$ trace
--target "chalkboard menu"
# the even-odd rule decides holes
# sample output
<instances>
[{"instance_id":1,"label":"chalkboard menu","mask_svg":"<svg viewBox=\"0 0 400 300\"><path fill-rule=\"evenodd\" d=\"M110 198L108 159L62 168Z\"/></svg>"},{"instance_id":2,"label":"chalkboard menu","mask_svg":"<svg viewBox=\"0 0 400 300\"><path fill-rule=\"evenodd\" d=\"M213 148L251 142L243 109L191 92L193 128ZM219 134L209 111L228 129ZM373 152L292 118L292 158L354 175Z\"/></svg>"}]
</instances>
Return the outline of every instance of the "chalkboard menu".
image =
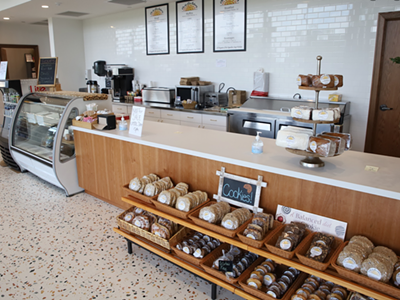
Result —
<instances>
[{"instance_id":1,"label":"chalkboard menu","mask_svg":"<svg viewBox=\"0 0 400 300\"><path fill-rule=\"evenodd\" d=\"M218 201L224 201L236 206L247 208L256 212L261 212L264 210L259 207L261 188L267 186L267 183L262 181L264 177L259 175L257 179L252 179L239 176L231 174L225 172L225 168L223 166L216 174L220 177L219 182L218 194L212 197Z\"/></svg>"},{"instance_id":2,"label":"chalkboard menu","mask_svg":"<svg viewBox=\"0 0 400 300\"><path fill-rule=\"evenodd\" d=\"M40 58L39 64L38 81L37 86L55 86L56 81L57 67L58 63L58 59L57 57L53 57L51 58Z\"/></svg>"}]
</instances>

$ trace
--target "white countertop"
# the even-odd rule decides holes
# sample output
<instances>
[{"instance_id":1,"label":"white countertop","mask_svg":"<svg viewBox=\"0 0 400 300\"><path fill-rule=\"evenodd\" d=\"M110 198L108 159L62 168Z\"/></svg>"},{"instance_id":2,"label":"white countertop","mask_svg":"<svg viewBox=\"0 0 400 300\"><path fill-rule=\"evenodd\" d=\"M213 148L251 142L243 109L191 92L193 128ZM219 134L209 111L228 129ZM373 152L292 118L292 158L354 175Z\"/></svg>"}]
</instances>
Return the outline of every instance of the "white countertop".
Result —
<instances>
[{"instance_id":1,"label":"white countertop","mask_svg":"<svg viewBox=\"0 0 400 300\"><path fill-rule=\"evenodd\" d=\"M252 154L251 147L255 137L246 135L202 129L178 125L145 121L141 138L130 134L129 131L121 131L117 130L103 131L91 130L74 126L73 129L79 131L172 151L218 161L315 182L400 200L400 158L377 155L353 151L347 151L338 157L322 158L325 163L324 168L310 169L300 166L299 161L305 157L292 154L275 145L275 140L264 138L264 154ZM366 166L380 167L377 172L365 171Z\"/></svg>"}]
</instances>

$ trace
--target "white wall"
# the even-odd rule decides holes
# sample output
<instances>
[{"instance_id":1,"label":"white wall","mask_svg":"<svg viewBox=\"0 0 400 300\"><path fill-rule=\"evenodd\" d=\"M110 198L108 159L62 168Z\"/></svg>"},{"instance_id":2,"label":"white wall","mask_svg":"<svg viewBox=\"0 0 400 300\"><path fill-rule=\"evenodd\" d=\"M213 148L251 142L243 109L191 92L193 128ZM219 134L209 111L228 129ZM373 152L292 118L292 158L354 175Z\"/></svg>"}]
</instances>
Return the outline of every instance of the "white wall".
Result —
<instances>
[{"instance_id":1,"label":"white wall","mask_svg":"<svg viewBox=\"0 0 400 300\"><path fill-rule=\"evenodd\" d=\"M170 3L170 35L171 55L146 56L144 9L129 10L125 12L87 20L83 22L86 68L90 68L95 60L105 60L109 63L123 63L135 68L136 77L142 83L156 82L160 86L176 86L181 76L200 76L202 80L211 80L216 86L221 82L239 89L251 91L253 72L261 67L270 73L270 97L291 98L298 90L295 81L298 74L316 73L316 55L323 55L322 72L344 74L344 87L338 91L343 94L343 101L351 101L351 132L354 138L353 149L362 151L364 147L374 55L376 30L378 13L400 10L400 4L392 0L369 1L365 0L338 0L333 2L328 0L312 0L304 2L289 0L255 0L247 1L247 52L213 53L213 43L212 0L205 0L205 54L176 54L175 2ZM226 68L216 67L216 59L226 59ZM302 98L314 98L314 92L301 91ZM327 99L329 93L321 93L321 100ZM100 83L104 86L104 78L99 78Z\"/></svg>"},{"instance_id":2,"label":"white wall","mask_svg":"<svg viewBox=\"0 0 400 300\"><path fill-rule=\"evenodd\" d=\"M80 87L86 87L85 74L85 61L84 52L83 29L82 21L78 20L62 18L49 18L49 34L52 57L58 57L58 67L57 76L61 85L62 90L71 91L78 91Z\"/></svg>"},{"instance_id":3,"label":"white wall","mask_svg":"<svg viewBox=\"0 0 400 300\"><path fill-rule=\"evenodd\" d=\"M50 56L50 48L48 31L48 27L44 25L34 25L28 24L10 23L4 21L0 23L0 44L16 44L35 45L39 45L39 56L46 57Z\"/></svg>"}]
</instances>

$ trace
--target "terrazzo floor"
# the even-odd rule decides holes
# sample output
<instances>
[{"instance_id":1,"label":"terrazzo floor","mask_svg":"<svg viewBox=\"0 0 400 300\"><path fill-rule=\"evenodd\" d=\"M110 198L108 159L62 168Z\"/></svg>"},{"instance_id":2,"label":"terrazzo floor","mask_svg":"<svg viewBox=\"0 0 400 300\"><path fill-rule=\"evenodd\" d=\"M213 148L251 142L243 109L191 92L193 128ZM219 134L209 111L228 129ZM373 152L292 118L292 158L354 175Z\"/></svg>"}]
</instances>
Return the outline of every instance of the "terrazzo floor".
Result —
<instances>
[{"instance_id":1,"label":"terrazzo floor","mask_svg":"<svg viewBox=\"0 0 400 300\"><path fill-rule=\"evenodd\" d=\"M122 210L84 193L67 198L62 190L29 173L17 173L7 167L0 167L0 299L74 299L178 299L211 299L211 284L133 244L133 254L128 254L126 241L111 229L117 225L115 218ZM242 298L218 286L218 299L238 300Z\"/></svg>"}]
</instances>

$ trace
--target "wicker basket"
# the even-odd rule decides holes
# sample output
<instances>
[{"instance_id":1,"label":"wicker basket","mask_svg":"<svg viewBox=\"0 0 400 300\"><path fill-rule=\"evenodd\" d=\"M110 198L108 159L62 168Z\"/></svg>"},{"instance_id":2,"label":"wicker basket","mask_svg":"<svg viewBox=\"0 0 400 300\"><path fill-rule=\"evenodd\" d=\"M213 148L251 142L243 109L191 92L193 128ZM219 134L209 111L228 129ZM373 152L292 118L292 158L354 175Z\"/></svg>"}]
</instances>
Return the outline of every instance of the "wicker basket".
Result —
<instances>
[{"instance_id":1,"label":"wicker basket","mask_svg":"<svg viewBox=\"0 0 400 300\"><path fill-rule=\"evenodd\" d=\"M229 251L231 245L229 244L223 243L225 244L222 244L217 248L209 254L205 260L200 263L201 267L208 273L213 276L218 278L231 284L235 284L239 281L243 279L245 272L242 273L239 277L235 278L227 278L225 274L224 273L213 268L212 267L213 264L215 260L222 256L222 250ZM250 269L252 270L257 266L263 261L266 259L264 258L261 259L259 258L245 270Z\"/></svg>"},{"instance_id":2,"label":"wicker basket","mask_svg":"<svg viewBox=\"0 0 400 300\"><path fill-rule=\"evenodd\" d=\"M345 242L340 245L337 250L334 256L331 260L332 265L341 276L345 278L358 283L362 285L391 296L400 299L400 289L399 289L393 285L374 280L366 276L347 269L336 264L336 261L340 253L343 249L349 242Z\"/></svg>"},{"instance_id":3,"label":"wicker basket","mask_svg":"<svg viewBox=\"0 0 400 300\"><path fill-rule=\"evenodd\" d=\"M175 208L157 201L157 197L156 199L152 199L152 203L156 206L157 209L161 211L177 217L183 219L188 219L189 214L190 214L204 206L206 206L209 201L210 203L210 199L208 199L203 203L194 208L188 212L181 211Z\"/></svg>"},{"instance_id":4,"label":"wicker basket","mask_svg":"<svg viewBox=\"0 0 400 300\"><path fill-rule=\"evenodd\" d=\"M330 252L323 262L319 262L310 258L308 258L305 256L309 248L316 233L312 233L310 238L307 241L307 242L302 245L298 249L296 253L296 255L302 264L309 266L317 270L324 271L329 267L332 257L334 257L338 248L343 242L343 240L339 238L335 237L335 239L332 245Z\"/></svg>"},{"instance_id":5,"label":"wicker basket","mask_svg":"<svg viewBox=\"0 0 400 300\"><path fill-rule=\"evenodd\" d=\"M254 240L243 235L244 230L237 234L239 238L243 243L256 248L261 248L263 247L265 242L270 238L279 227L283 226L284 225L280 222L276 220L275 220L272 228L266 235L263 240L259 241L258 240Z\"/></svg>"},{"instance_id":6,"label":"wicker basket","mask_svg":"<svg viewBox=\"0 0 400 300\"><path fill-rule=\"evenodd\" d=\"M311 238L311 231L307 229L306 229L304 234L303 239L297 247L292 251L286 251L281 249L277 247L275 247L275 245L279 237L284 230L287 225L287 224L275 231L265 243L265 245L269 251L275 254L288 259L292 259L297 251Z\"/></svg>"},{"instance_id":7,"label":"wicker basket","mask_svg":"<svg viewBox=\"0 0 400 300\"><path fill-rule=\"evenodd\" d=\"M247 285L247 280L250 276L250 273L254 270L250 269L247 269L243 274L245 275L239 283L243 290L252 295L260 299L267 300L275 300L275 298L266 294L267 288L263 283L262 288L263 289L259 290L251 286ZM303 283L306 278L307 278L308 274L302 273L296 278L296 279L286 292L280 299L283 300L290 299L291 297L295 292ZM283 270L283 269L280 264L277 268L277 274L282 274L281 270ZM263 257L261 262L265 260Z\"/></svg>"},{"instance_id":8,"label":"wicker basket","mask_svg":"<svg viewBox=\"0 0 400 300\"><path fill-rule=\"evenodd\" d=\"M189 218L192 219L195 224L202 227L221 234L225 236L233 238L234 237L235 237L238 232L242 232L246 228L248 223L250 223L252 218L251 218L239 227L238 229L234 230L230 230L223 227L219 225L213 224L210 223L199 218L200 209L199 209L192 212L194 213L189 214ZM204 205L203 207L209 206L218 202L214 201L211 201L207 204L209 205ZM231 212L235 210L236 208L231 207Z\"/></svg>"},{"instance_id":9,"label":"wicker basket","mask_svg":"<svg viewBox=\"0 0 400 300\"><path fill-rule=\"evenodd\" d=\"M195 231L189 229L187 229L185 235L181 235L181 239L177 240L174 241L174 243L170 243L171 247L171 249L175 255L183 260L192 264L192 265L199 266L200 268L200 263L204 261L210 253L204 257L205 258L199 259L197 258L192 255L187 254L184 252L176 248L176 245L183 240L188 236L194 233Z\"/></svg>"},{"instance_id":10,"label":"wicker basket","mask_svg":"<svg viewBox=\"0 0 400 300\"><path fill-rule=\"evenodd\" d=\"M169 250L171 249L171 244L175 244L180 240L186 235L186 228L181 226L177 232L168 240L160 237L152 233L138 227L128 222L123 219L126 214L133 211L135 207L132 207L118 216L117 221L120 228L128 233L137 235L146 239Z\"/></svg>"},{"instance_id":11,"label":"wicker basket","mask_svg":"<svg viewBox=\"0 0 400 300\"><path fill-rule=\"evenodd\" d=\"M123 197L132 198L138 199L147 203L153 204L152 203L152 199L157 199L158 195L156 195L153 197L149 197L142 194L129 189L129 184L127 184L122 187L122 195Z\"/></svg>"},{"instance_id":12,"label":"wicker basket","mask_svg":"<svg viewBox=\"0 0 400 300\"><path fill-rule=\"evenodd\" d=\"M186 109L194 109L197 104L196 102L191 102L193 103L182 103L182 104L185 110Z\"/></svg>"}]
</instances>

